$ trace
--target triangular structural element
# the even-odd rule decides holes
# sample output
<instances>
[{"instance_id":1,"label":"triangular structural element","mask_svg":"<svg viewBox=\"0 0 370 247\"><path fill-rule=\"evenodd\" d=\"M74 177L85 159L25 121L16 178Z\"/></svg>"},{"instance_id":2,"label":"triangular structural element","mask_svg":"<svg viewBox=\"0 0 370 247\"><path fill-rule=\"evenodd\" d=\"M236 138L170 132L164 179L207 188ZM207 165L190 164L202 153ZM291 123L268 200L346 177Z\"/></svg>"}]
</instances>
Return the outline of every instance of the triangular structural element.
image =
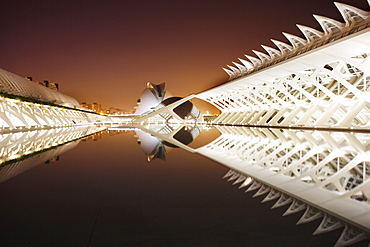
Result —
<instances>
[{"instance_id":1,"label":"triangular structural element","mask_svg":"<svg viewBox=\"0 0 370 247\"><path fill-rule=\"evenodd\" d=\"M333 34L337 34L341 33L341 31L345 24L336 20L326 17L318 15L313 15L313 17L317 20L324 31L325 33L325 35Z\"/></svg>"},{"instance_id":2,"label":"triangular structural element","mask_svg":"<svg viewBox=\"0 0 370 247\"><path fill-rule=\"evenodd\" d=\"M229 75L229 79L233 79L235 75L234 75L233 71L230 70L225 68L221 68Z\"/></svg>"},{"instance_id":3,"label":"triangular structural element","mask_svg":"<svg viewBox=\"0 0 370 247\"><path fill-rule=\"evenodd\" d=\"M298 200L294 199L291 205L283 215L284 216L285 216L296 213L306 208L307 206L306 204Z\"/></svg>"},{"instance_id":4,"label":"triangular structural element","mask_svg":"<svg viewBox=\"0 0 370 247\"><path fill-rule=\"evenodd\" d=\"M261 60L255 57L247 55L244 56L247 57L252 63L254 67L255 68L256 68L260 67L262 63Z\"/></svg>"},{"instance_id":5,"label":"triangular structural element","mask_svg":"<svg viewBox=\"0 0 370 247\"><path fill-rule=\"evenodd\" d=\"M253 70L254 67L252 63L240 58L239 59L242 63L248 70L249 72L249 70Z\"/></svg>"},{"instance_id":6,"label":"triangular structural element","mask_svg":"<svg viewBox=\"0 0 370 247\"><path fill-rule=\"evenodd\" d=\"M313 28L312 28L302 25L297 24L296 26L298 27L308 41L312 42L316 41L321 40L321 39L324 35L324 33Z\"/></svg>"},{"instance_id":7,"label":"triangular structural element","mask_svg":"<svg viewBox=\"0 0 370 247\"><path fill-rule=\"evenodd\" d=\"M352 24L352 22L357 21L362 22L369 17L369 12L357 8L349 5L337 2L334 2L334 3L338 9L342 16L348 26Z\"/></svg>"},{"instance_id":8,"label":"triangular structural element","mask_svg":"<svg viewBox=\"0 0 370 247\"><path fill-rule=\"evenodd\" d=\"M285 205L291 202L292 202L292 198L289 196L285 194L282 194L278 201L272 206L272 209L280 207Z\"/></svg>"},{"instance_id":9,"label":"triangular structural element","mask_svg":"<svg viewBox=\"0 0 370 247\"><path fill-rule=\"evenodd\" d=\"M269 193L262 201L262 203L267 202L273 200L277 198L281 195L281 192L273 188L272 187Z\"/></svg>"},{"instance_id":10,"label":"triangular structural element","mask_svg":"<svg viewBox=\"0 0 370 247\"><path fill-rule=\"evenodd\" d=\"M239 190L240 189L249 185L253 182L253 179L251 177L247 177L243 183L239 186Z\"/></svg>"},{"instance_id":11,"label":"triangular structural element","mask_svg":"<svg viewBox=\"0 0 370 247\"><path fill-rule=\"evenodd\" d=\"M261 185L262 185L260 181L255 180L253 183L245 192L249 192L257 189L261 187Z\"/></svg>"},{"instance_id":12,"label":"triangular structural element","mask_svg":"<svg viewBox=\"0 0 370 247\"><path fill-rule=\"evenodd\" d=\"M268 53L271 58L271 59L275 59L280 57L281 56L281 52L275 49L268 46L262 45L261 45L263 49L265 49Z\"/></svg>"},{"instance_id":13,"label":"triangular structural element","mask_svg":"<svg viewBox=\"0 0 370 247\"><path fill-rule=\"evenodd\" d=\"M319 210L313 207L309 206L307 206L307 208L305 212L297 223L297 225L307 223L315 220L319 218L323 217L323 213Z\"/></svg>"},{"instance_id":14,"label":"triangular structural element","mask_svg":"<svg viewBox=\"0 0 370 247\"><path fill-rule=\"evenodd\" d=\"M354 244L358 242L369 238L365 232L363 231L348 225L346 225L345 228L337 242L336 241L335 247L346 246L348 246Z\"/></svg>"},{"instance_id":15,"label":"triangular structural element","mask_svg":"<svg viewBox=\"0 0 370 247\"><path fill-rule=\"evenodd\" d=\"M268 63L271 59L271 57L264 53L259 51L253 50L251 51L254 52L262 62L263 63Z\"/></svg>"},{"instance_id":16,"label":"triangular structural element","mask_svg":"<svg viewBox=\"0 0 370 247\"><path fill-rule=\"evenodd\" d=\"M271 40L279 49L282 54L290 53L293 49L293 47L283 42L272 39Z\"/></svg>"},{"instance_id":17,"label":"triangular structural element","mask_svg":"<svg viewBox=\"0 0 370 247\"><path fill-rule=\"evenodd\" d=\"M244 66L238 63L234 62L232 63L239 69L240 73L241 76L245 75L247 72L247 68Z\"/></svg>"},{"instance_id":18,"label":"triangular structural element","mask_svg":"<svg viewBox=\"0 0 370 247\"><path fill-rule=\"evenodd\" d=\"M241 174L237 172L235 172L228 180L228 182L234 180L238 178Z\"/></svg>"},{"instance_id":19,"label":"triangular structural element","mask_svg":"<svg viewBox=\"0 0 370 247\"><path fill-rule=\"evenodd\" d=\"M236 77L240 76L241 75L241 71L237 68L229 65L227 65L231 70Z\"/></svg>"},{"instance_id":20,"label":"triangular structural element","mask_svg":"<svg viewBox=\"0 0 370 247\"><path fill-rule=\"evenodd\" d=\"M258 192L254 194L253 197L255 197L265 194L269 192L271 188L268 186L264 184L262 184L261 188L257 191Z\"/></svg>"},{"instance_id":21,"label":"triangular structural element","mask_svg":"<svg viewBox=\"0 0 370 247\"><path fill-rule=\"evenodd\" d=\"M238 179L232 184L234 185L240 183L246 179L246 176L244 175L240 175Z\"/></svg>"},{"instance_id":22,"label":"triangular structural element","mask_svg":"<svg viewBox=\"0 0 370 247\"><path fill-rule=\"evenodd\" d=\"M298 48L303 47L307 44L307 40L304 39L294 35L287 33L283 32L283 35L287 38L294 48Z\"/></svg>"},{"instance_id":23,"label":"triangular structural element","mask_svg":"<svg viewBox=\"0 0 370 247\"><path fill-rule=\"evenodd\" d=\"M312 235L316 235L324 233L335 230L341 227L343 227L343 223L341 221L334 217L327 214L325 214L324 218L317 229L315 231Z\"/></svg>"},{"instance_id":24,"label":"triangular structural element","mask_svg":"<svg viewBox=\"0 0 370 247\"><path fill-rule=\"evenodd\" d=\"M234 170L230 169L223 177L223 179L227 178L233 175L235 172Z\"/></svg>"}]
</instances>

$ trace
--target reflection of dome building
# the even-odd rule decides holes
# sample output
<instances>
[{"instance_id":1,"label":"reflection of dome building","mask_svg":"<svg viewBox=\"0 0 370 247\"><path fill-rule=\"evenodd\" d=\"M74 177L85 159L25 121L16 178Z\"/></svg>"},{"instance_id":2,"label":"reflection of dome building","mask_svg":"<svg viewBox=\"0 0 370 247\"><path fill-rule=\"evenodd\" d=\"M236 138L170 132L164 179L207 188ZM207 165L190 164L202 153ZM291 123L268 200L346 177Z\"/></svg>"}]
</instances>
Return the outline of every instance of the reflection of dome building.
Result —
<instances>
[{"instance_id":1,"label":"reflection of dome building","mask_svg":"<svg viewBox=\"0 0 370 247\"><path fill-rule=\"evenodd\" d=\"M163 144L158 138L151 135L145 132L141 131L136 131L136 132L138 139L138 143L141 147L143 151L147 156L148 161L150 161L157 158L162 160L166 160L166 150Z\"/></svg>"},{"instance_id":2,"label":"reflection of dome building","mask_svg":"<svg viewBox=\"0 0 370 247\"><path fill-rule=\"evenodd\" d=\"M151 160L157 159L166 160L166 156L168 151L169 151L173 148L178 148L177 143L176 145L167 141L165 141L156 136L143 131L136 131L136 135L138 138L138 143L143 151L147 156L148 161L153 161ZM170 138L172 134L173 139L184 145L187 145L194 141L197 138L201 131L199 127L195 126L191 127L187 127L183 126L183 127L176 130L172 129L169 125L163 126L163 125L158 129L154 131L160 134L165 135Z\"/></svg>"},{"instance_id":3,"label":"reflection of dome building","mask_svg":"<svg viewBox=\"0 0 370 247\"><path fill-rule=\"evenodd\" d=\"M170 97L172 96L165 88L165 83L157 85L148 82L147 87L143 92L138 103L139 105L135 113L136 114L146 115L159 109L165 107L182 99L181 97ZM173 112L177 115L176 118L178 117L184 120L191 120L195 121L202 120L202 115L200 111L190 101L186 101L173 109ZM156 116L150 118L154 121L159 121L164 120L168 121L173 117L170 112L166 113L161 113Z\"/></svg>"}]
</instances>

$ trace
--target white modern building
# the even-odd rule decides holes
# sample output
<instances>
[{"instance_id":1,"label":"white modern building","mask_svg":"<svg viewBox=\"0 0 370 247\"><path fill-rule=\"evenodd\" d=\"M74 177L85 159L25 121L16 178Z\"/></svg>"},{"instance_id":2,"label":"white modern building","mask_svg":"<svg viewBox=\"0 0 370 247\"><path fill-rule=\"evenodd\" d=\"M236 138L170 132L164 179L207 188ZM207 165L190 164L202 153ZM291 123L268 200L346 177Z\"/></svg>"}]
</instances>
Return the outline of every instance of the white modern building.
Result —
<instances>
[{"instance_id":1,"label":"white modern building","mask_svg":"<svg viewBox=\"0 0 370 247\"><path fill-rule=\"evenodd\" d=\"M109 120L107 117L87 111L86 109L81 108L77 100L69 96L33 82L7 71L0 69L0 132L20 130L32 130L42 128L48 128L72 126L94 124L99 123L103 123Z\"/></svg>"},{"instance_id":2,"label":"white modern building","mask_svg":"<svg viewBox=\"0 0 370 247\"><path fill-rule=\"evenodd\" d=\"M302 31L302 37L284 33L289 43L276 40L272 40L276 48L261 45L264 52L253 50L256 56L248 56L224 68L231 78L228 82L193 96L204 100L218 108L222 113L213 123L255 126L306 127L341 128L370 128L370 13L366 11L341 3L334 3L343 17L343 22L320 16L314 15L323 30L318 30L302 25L296 25Z\"/></svg>"},{"instance_id":3,"label":"white modern building","mask_svg":"<svg viewBox=\"0 0 370 247\"><path fill-rule=\"evenodd\" d=\"M141 114L138 118L133 120L134 124L143 123L175 122L182 123L182 122L191 121L193 122L202 121L203 119L202 115L199 109L189 101L189 97L185 98L177 97L173 97L165 88L165 83L157 85L148 82L146 88L141 95L140 99L138 102L139 105L136 110L135 114Z\"/></svg>"}]
</instances>

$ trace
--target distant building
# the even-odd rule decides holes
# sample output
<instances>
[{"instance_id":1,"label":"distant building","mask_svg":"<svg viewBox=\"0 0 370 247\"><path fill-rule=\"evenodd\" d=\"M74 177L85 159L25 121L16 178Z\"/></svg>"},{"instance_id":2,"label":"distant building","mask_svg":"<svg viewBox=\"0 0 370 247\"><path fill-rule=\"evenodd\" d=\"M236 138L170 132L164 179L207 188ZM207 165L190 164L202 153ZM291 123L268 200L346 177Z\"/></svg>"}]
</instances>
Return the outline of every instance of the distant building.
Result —
<instances>
[{"instance_id":1,"label":"distant building","mask_svg":"<svg viewBox=\"0 0 370 247\"><path fill-rule=\"evenodd\" d=\"M116 107L110 107L106 110L102 108L101 104L99 104L95 102L91 104L89 104L85 102L81 102L80 105L83 108L85 108L97 113L102 113L110 115L118 115L133 114L133 110L114 108Z\"/></svg>"},{"instance_id":2,"label":"distant building","mask_svg":"<svg viewBox=\"0 0 370 247\"><path fill-rule=\"evenodd\" d=\"M81 107L86 108L93 111L94 112L99 113L103 113L103 111L101 106L102 105L95 102L91 104L87 104L86 102L82 102L80 105Z\"/></svg>"},{"instance_id":3,"label":"distant building","mask_svg":"<svg viewBox=\"0 0 370 247\"><path fill-rule=\"evenodd\" d=\"M101 104L99 104L95 102L91 104L91 111L92 109L95 113L96 112L100 113L102 109L101 106Z\"/></svg>"},{"instance_id":4,"label":"distant building","mask_svg":"<svg viewBox=\"0 0 370 247\"><path fill-rule=\"evenodd\" d=\"M47 80L42 81L44 82L34 81L34 82L40 85L44 86L53 90L54 91L58 92L59 90L59 84L54 82L50 82ZM32 81L33 81L33 78L28 76L29 77L26 77L27 80Z\"/></svg>"}]
</instances>

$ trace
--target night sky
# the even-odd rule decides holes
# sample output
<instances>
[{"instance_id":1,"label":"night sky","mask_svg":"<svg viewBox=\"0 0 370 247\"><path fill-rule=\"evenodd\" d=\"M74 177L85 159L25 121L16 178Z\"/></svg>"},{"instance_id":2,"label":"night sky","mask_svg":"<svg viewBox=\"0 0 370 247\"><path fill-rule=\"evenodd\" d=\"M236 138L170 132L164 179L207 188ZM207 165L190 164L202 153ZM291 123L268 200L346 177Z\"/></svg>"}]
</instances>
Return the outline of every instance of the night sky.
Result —
<instances>
[{"instance_id":1,"label":"night sky","mask_svg":"<svg viewBox=\"0 0 370 247\"><path fill-rule=\"evenodd\" d=\"M275 47L269 39L286 40L281 31L301 35L295 24L301 24L313 27L319 27L312 14L317 14L339 19L339 14L332 0L286 0L282 1L270 0L251 1L245 0L213 1L148 1L110 1L56 1L50 0L28 1L9 0L2 3L0 11L1 20L0 25L1 40L0 53L0 67L22 76L30 76L39 81L47 80L59 83L61 92L73 96L80 102L99 102L105 108L112 106L120 108L133 108L145 86L147 81L157 84L166 82L167 88L173 95L182 96L202 91L226 81L228 77L221 68L246 54L253 55L252 49L263 51L261 44ZM367 0L346 0L345 3L362 8L368 8Z\"/></svg>"}]
</instances>

